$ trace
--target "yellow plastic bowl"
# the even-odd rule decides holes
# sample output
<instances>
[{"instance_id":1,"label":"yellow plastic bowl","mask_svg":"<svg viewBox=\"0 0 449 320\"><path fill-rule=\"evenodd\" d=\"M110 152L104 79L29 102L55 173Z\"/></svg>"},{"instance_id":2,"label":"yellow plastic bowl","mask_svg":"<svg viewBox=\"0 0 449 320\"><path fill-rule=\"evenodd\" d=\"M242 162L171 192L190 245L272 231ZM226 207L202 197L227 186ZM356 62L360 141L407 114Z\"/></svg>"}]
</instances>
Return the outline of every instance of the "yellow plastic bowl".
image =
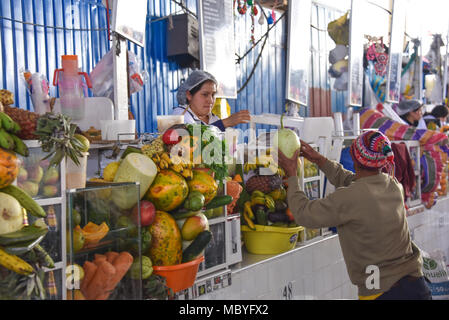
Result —
<instances>
[{"instance_id":1,"label":"yellow plastic bowl","mask_svg":"<svg viewBox=\"0 0 449 320\"><path fill-rule=\"evenodd\" d=\"M242 225L241 228L244 243L249 253L256 254L279 254L290 250L294 248L298 239L298 233L305 229L301 226L291 228L256 225L256 230L251 230L247 225Z\"/></svg>"}]
</instances>

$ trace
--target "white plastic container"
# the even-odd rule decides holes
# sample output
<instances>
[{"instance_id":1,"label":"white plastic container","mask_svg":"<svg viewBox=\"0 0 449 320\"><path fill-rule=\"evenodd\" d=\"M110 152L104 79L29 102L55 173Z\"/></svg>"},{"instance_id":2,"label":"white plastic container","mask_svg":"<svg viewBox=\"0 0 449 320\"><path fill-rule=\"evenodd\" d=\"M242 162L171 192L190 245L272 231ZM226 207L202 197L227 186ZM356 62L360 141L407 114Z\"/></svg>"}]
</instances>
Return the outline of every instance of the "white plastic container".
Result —
<instances>
[{"instance_id":1,"label":"white plastic container","mask_svg":"<svg viewBox=\"0 0 449 320\"><path fill-rule=\"evenodd\" d=\"M183 124L184 122L184 115L158 115L156 116L157 120L157 128L159 133L163 132L170 127L176 124Z\"/></svg>"},{"instance_id":2,"label":"white plastic container","mask_svg":"<svg viewBox=\"0 0 449 320\"><path fill-rule=\"evenodd\" d=\"M100 127L102 136L102 140L107 141L118 140L133 140L135 137L135 120L100 120Z\"/></svg>"}]
</instances>

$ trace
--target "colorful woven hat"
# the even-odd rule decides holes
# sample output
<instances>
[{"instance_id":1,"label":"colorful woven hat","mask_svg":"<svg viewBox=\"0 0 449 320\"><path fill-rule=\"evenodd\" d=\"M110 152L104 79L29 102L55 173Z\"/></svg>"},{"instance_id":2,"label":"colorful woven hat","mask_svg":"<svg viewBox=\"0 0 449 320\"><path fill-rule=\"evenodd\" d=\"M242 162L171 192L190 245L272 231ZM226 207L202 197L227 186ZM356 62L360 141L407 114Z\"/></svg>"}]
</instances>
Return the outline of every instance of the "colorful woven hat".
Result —
<instances>
[{"instance_id":1,"label":"colorful woven hat","mask_svg":"<svg viewBox=\"0 0 449 320\"><path fill-rule=\"evenodd\" d=\"M354 158L362 167L370 169L380 169L386 166L389 172L394 168L394 155L391 146L390 140L382 132L370 130L365 132L355 139L351 145L350 150Z\"/></svg>"}]
</instances>

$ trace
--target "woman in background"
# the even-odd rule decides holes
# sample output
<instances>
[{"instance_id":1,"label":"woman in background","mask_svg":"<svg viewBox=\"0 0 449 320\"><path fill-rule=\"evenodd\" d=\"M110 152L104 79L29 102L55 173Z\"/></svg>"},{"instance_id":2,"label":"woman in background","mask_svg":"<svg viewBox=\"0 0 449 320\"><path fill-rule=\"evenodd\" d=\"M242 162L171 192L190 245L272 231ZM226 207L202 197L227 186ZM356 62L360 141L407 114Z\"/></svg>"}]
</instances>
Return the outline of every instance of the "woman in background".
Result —
<instances>
[{"instance_id":1,"label":"woman in background","mask_svg":"<svg viewBox=\"0 0 449 320\"><path fill-rule=\"evenodd\" d=\"M438 105L434 107L430 113L425 113L423 117L424 120L428 129L431 130L439 131L440 128L445 124L449 111L447 107L443 105Z\"/></svg>"}]
</instances>

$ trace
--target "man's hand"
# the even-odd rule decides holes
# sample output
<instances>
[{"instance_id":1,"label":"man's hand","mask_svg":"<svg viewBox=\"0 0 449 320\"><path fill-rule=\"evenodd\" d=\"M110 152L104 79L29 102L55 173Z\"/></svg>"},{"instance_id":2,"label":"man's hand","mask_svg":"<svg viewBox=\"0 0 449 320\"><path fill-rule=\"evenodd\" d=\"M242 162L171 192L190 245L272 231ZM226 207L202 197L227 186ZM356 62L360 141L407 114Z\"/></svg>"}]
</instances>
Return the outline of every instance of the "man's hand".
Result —
<instances>
[{"instance_id":1,"label":"man's hand","mask_svg":"<svg viewBox=\"0 0 449 320\"><path fill-rule=\"evenodd\" d=\"M300 149L297 149L292 158L289 158L283 154L281 150L278 149L278 162L279 166L283 169L287 177L295 176L297 175L298 159L300 155Z\"/></svg>"},{"instance_id":2,"label":"man's hand","mask_svg":"<svg viewBox=\"0 0 449 320\"><path fill-rule=\"evenodd\" d=\"M305 142L301 140L300 156L302 156L306 159L313 163L317 164L320 168L324 165L327 159L322 155Z\"/></svg>"},{"instance_id":3,"label":"man's hand","mask_svg":"<svg viewBox=\"0 0 449 320\"><path fill-rule=\"evenodd\" d=\"M244 123L248 123L251 119L250 111L246 110L241 110L241 111L234 113L227 118L223 119L222 121L225 128L232 127L236 126L236 125Z\"/></svg>"}]
</instances>

